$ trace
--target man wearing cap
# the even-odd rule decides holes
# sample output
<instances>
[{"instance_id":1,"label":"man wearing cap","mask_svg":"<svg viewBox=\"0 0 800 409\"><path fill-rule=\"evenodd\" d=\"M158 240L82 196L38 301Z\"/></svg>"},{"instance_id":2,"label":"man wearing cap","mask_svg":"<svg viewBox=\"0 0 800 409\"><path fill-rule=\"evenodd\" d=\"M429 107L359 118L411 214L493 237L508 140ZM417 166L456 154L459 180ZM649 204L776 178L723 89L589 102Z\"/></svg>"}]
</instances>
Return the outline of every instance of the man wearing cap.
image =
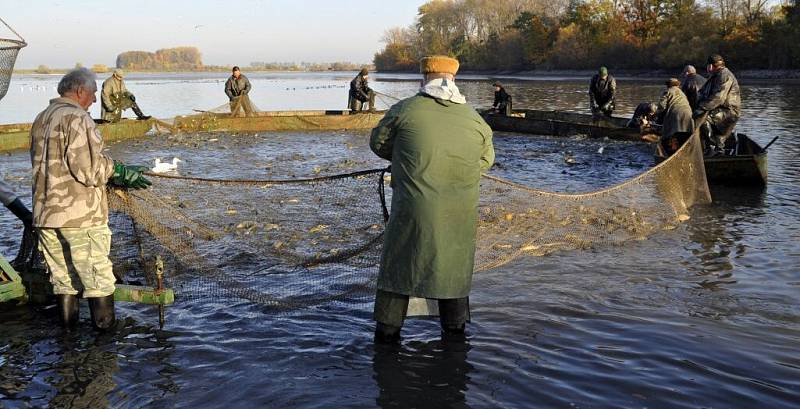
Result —
<instances>
[{"instance_id":1,"label":"man wearing cap","mask_svg":"<svg viewBox=\"0 0 800 409\"><path fill-rule=\"evenodd\" d=\"M698 103L693 115L695 120L707 113L706 122L711 128L711 142L715 147L714 153L722 153L726 141L732 132L740 116L741 97L738 82L732 72L726 67L723 57L718 54L712 54L707 61L707 70L710 76L699 92Z\"/></svg>"},{"instance_id":2,"label":"man wearing cap","mask_svg":"<svg viewBox=\"0 0 800 409\"><path fill-rule=\"evenodd\" d=\"M367 68L362 68L355 78L350 83L348 106L351 111L357 112L363 110L363 104L368 102L369 109L371 112L375 110L374 103L375 95L374 91L369 88L368 83L369 74Z\"/></svg>"},{"instance_id":3,"label":"man wearing cap","mask_svg":"<svg viewBox=\"0 0 800 409\"><path fill-rule=\"evenodd\" d=\"M226 82L225 87L225 94L229 97L231 112L231 116L241 116L240 112L244 111L244 116L249 117L253 115L253 110L251 102L249 98L249 93L251 89L251 84L248 78L242 74L238 66L232 67L232 74Z\"/></svg>"},{"instance_id":4,"label":"man wearing cap","mask_svg":"<svg viewBox=\"0 0 800 409\"><path fill-rule=\"evenodd\" d=\"M39 247L42 251L49 271L61 323L67 330L76 324L79 314L78 296L87 297L93 324L99 329L109 329L115 321L114 304L115 279L109 257L111 234L108 225L107 185L136 189L147 188L151 183L141 175L147 167L128 166L115 161L104 153L104 142L87 111L96 100L96 75L84 67L68 72L60 81L57 88L60 97L50 100L50 105L35 118L30 131L31 141L30 153L33 181L33 225L39 233Z\"/></svg>"},{"instance_id":5,"label":"man wearing cap","mask_svg":"<svg viewBox=\"0 0 800 409\"><path fill-rule=\"evenodd\" d=\"M511 96L507 93L503 86L498 81L493 84L494 88L494 96L493 109L496 113L508 116L512 113L512 100Z\"/></svg>"},{"instance_id":6,"label":"man wearing cap","mask_svg":"<svg viewBox=\"0 0 800 409\"><path fill-rule=\"evenodd\" d=\"M667 151L671 153L675 152L680 145L687 140L694 130L694 122L692 118L692 111L689 102L684 94L680 89L681 82L676 78L671 78L665 82L666 88L661 97L658 104L657 115L658 121L662 126L661 141Z\"/></svg>"},{"instance_id":7,"label":"man wearing cap","mask_svg":"<svg viewBox=\"0 0 800 409\"><path fill-rule=\"evenodd\" d=\"M615 107L616 82L613 76L609 75L606 67L600 67L597 73L591 78L589 91L591 112L595 115L600 114L610 117Z\"/></svg>"},{"instance_id":8,"label":"man wearing cap","mask_svg":"<svg viewBox=\"0 0 800 409\"><path fill-rule=\"evenodd\" d=\"M146 120L152 117L144 115L136 102L135 96L127 90L126 86L123 80L124 74L121 69L115 69L110 77L103 82L102 87L101 101L102 109L102 120L106 122L118 122L121 118L122 112L128 109L132 109L139 120Z\"/></svg>"},{"instance_id":9,"label":"man wearing cap","mask_svg":"<svg viewBox=\"0 0 800 409\"><path fill-rule=\"evenodd\" d=\"M695 67L691 65L687 65L684 69L684 78L681 84L681 90L686 97L693 112L697 107L699 90L702 88L706 81L704 77L697 73Z\"/></svg>"},{"instance_id":10,"label":"man wearing cap","mask_svg":"<svg viewBox=\"0 0 800 409\"><path fill-rule=\"evenodd\" d=\"M375 336L376 342L397 342L408 310L409 296L437 300L443 336L463 337L468 314L468 298L471 288L478 214L477 210L481 173L489 169L494 161L492 131L480 116L466 101L453 80L460 64L456 60L442 55L422 58L421 71L424 76L423 84L417 95L394 104L371 134L370 147L375 154L391 162L392 208L386 230L378 280L374 316L377 322Z\"/></svg>"}]
</instances>

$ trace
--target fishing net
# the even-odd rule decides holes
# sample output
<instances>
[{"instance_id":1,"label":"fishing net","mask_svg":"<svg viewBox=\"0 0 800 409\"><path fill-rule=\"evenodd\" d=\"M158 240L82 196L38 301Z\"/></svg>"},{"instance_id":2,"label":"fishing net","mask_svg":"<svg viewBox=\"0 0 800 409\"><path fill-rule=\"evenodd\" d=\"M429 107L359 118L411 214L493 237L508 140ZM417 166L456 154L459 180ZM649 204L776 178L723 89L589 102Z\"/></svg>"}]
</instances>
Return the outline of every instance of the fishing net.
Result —
<instances>
[{"instance_id":1,"label":"fishing net","mask_svg":"<svg viewBox=\"0 0 800 409\"><path fill-rule=\"evenodd\" d=\"M179 299L202 297L241 299L282 310L371 301L380 257L385 222L391 200L390 175L380 168L353 173L303 180L219 180L153 174L153 188L143 191L116 191L109 194L112 207L121 212L131 225L136 246L118 246L123 249L138 248L144 279L152 284L151 263L156 254L167 260L167 284L175 289ZM710 201L699 140L696 134L674 155L640 176L610 188L582 194L562 194L541 191L487 175L482 178L475 262L477 272L497 267L523 256L537 256L559 251L595 248L644 239L657 232L672 229L689 217L689 206Z\"/></svg>"},{"instance_id":2,"label":"fishing net","mask_svg":"<svg viewBox=\"0 0 800 409\"><path fill-rule=\"evenodd\" d=\"M19 40L12 39L0 38L0 99L2 99L7 93L16 60L19 50L27 45L23 39L7 24L0 18L0 22L4 25L13 33L19 37Z\"/></svg>"},{"instance_id":3,"label":"fishing net","mask_svg":"<svg viewBox=\"0 0 800 409\"><path fill-rule=\"evenodd\" d=\"M214 108L200 112L237 117L246 117L257 116L261 111L251 100L247 94L236 97L228 103L223 104Z\"/></svg>"}]
</instances>

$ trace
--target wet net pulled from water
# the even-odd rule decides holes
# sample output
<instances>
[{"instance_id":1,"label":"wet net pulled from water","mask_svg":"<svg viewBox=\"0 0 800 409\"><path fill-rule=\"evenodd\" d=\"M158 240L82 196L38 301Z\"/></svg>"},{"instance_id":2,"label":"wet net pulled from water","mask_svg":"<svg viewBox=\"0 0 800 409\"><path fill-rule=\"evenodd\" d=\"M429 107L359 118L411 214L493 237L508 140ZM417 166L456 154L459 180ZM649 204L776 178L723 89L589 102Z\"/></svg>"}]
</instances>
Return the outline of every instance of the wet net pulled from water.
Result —
<instances>
[{"instance_id":1,"label":"wet net pulled from water","mask_svg":"<svg viewBox=\"0 0 800 409\"><path fill-rule=\"evenodd\" d=\"M153 257L160 255L167 263L166 284L175 289L178 299L227 298L247 300L282 311L338 303L348 304L369 302L374 294L386 217L391 199L390 175L381 168L312 179L284 180L217 180L153 174L153 187L143 191L114 191L109 194L111 206L131 222L141 262L140 271L152 272ZM622 244L632 240L641 240L660 231L673 229L689 217L688 207L710 201L699 140L695 134L674 156L635 178L607 189L581 194L562 194L541 191L487 175L482 178L475 260L476 272L501 266L520 257ZM145 272L146 282L154 284L153 275Z\"/></svg>"}]
</instances>

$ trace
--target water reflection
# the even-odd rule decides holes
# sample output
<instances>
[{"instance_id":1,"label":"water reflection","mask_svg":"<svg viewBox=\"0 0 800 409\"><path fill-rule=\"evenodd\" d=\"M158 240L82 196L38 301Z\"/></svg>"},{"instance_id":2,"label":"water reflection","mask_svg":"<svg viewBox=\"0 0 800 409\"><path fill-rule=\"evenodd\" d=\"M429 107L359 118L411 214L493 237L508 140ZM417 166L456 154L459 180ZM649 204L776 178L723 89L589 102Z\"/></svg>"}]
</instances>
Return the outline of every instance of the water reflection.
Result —
<instances>
[{"instance_id":1,"label":"water reflection","mask_svg":"<svg viewBox=\"0 0 800 409\"><path fill-rule=\"evenodd\" d=\"M139 406L167 393L176 393L178 388L172 377L178 371L169 364L174 347L167 332L154 331L152 327L139 325L131 318L120 320L114 332L101 334L93 330L84 317L78 329L71 333L64 333L58 326L51 308L0 306L0 320L3 329L0 339L0 407L31 407L98 408L122 406ZM125 373L131 363L137 368L133 373Z\"/></svg>"},{"instance_id":2,"label":"water reflection","mask_svg":"<svg viewBox=\"0 0 800 409\"><path fill-rule=\"evenodd\" d=\"M475 368L466 360L471 347L468 342L438 340L428 342L414 341L405 343L401 346L397 345L376 345L373 360L374 378L378 385L379 395L375 401L380 408L468 408L466 397L469 381L469 373Z\"/></svg>"}]
</instances>

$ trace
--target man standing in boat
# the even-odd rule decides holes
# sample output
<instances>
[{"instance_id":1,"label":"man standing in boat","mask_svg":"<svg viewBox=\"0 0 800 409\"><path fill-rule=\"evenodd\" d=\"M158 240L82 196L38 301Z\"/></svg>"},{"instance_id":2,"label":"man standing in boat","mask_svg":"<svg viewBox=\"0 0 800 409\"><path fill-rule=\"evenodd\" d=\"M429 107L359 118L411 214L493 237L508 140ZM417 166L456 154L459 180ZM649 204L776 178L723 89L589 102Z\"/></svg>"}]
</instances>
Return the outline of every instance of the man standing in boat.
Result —
<instances>
[{"instance_id":1,"label":"man standing in boat","mask_svg":"<svg viewBox=\"0 0 800 409\"><path fill-rule=\"evenodd\" d=\"M666 88L659 101L658 105L657 114L658 122L662 125L661 142L667 153L674 153L691 135L694 130L694 122L692 118L692 111L689 102L684 94L679 88L681 84L677 78L670 78L666 83Z\"/></svg>"},{"instance_id":2,"label":"man standing in boat","mask_svg":"<svg viewBox=\"0 0 800 409\"><path fill-rule=\"evenodd\" d=\"M691 65L687 65L684 69L684 78L681 84L681 90L685 95L693 111L697 109L698 99L698 94L707 80L697 73L695 67Z\"/></svg>"},{"instance_id":3,"label":"man standing in boat","mask_svg":"<svg viewBox=\"0 0 800 409\"><path fill-rule=\"evenodd\" d=\"M364 103L368 103L370 112L374 112L375 108L374 104L375 94L373 90L368 85L368 78L369 76L367 68L362 68L358 74L350 83L349 97L348 106L351 111L358 112L362 110Z\"/></svg>"},{"instance_id":4,"label":"man standing in boat","mask_svg":"<svg viewBox=\"0 0 800 409\"><path fill-rule=\"evenodd\" d=\"M146 120L152 117L144 115L136 102L135 96L128 91L123 79L124 75L122 69L115 69L110 77L103 82L102 87L101 101L102 109L102 120L105 122L118 122L121 118L122 112L128 109L132 109L139 120Z\"/></svg>"},{"instance_id":5,"label":"man standing in boat","mask_svg":"<svg viewBox=\"0 0 800 409\"><path fill-rule=\"evenodd\" d=\"M512 112L512 98L506 91L503 86L498 81L493 84L494 88L494 97L493 108L494 112L499 114L509 116Z\"/></svg>"},{"instance_id":6,"label":"man standing in boat","mask_svg":"<svg viewBox=\"0 0 800 409\"><path fill-rule=\"evenodd\" d=\"M39 233L39 247L43 252L58 305L57 313L64 328L71 328L77 322L79 313L78 295L88 299L93 325L99 329L109 329L115 321L114 304L115 279L109 257L111 233L108 226L107 184L128 188L146 188L151 183L141 175L145 167L125 166L104 154L104 142L87 111L96 100L96 74L84 68L69 71L60 81L57 88L60 97L51 100L49 106L37 116L31 128L31 156L33 183L33 225Z\"/></svg>"},{"instance_id":7,"label":"man standing in boat","mask_svg":"<svg viewBox=\"0 0 800 409\"><path fill-rule=\"evenodd\" d=\"M718 54L712 54L707 61L707 70L711 75L699 91L697 107L694 111L693 117L697 119L707 113L706 122L710 127L710 137L711 143L714 147L713 154L721 154L724 150L726 141L731 134L740 116L741 97L737 79L726 66L723 57Z\"/></svg>"},{"instance_id":8,"label":"man standing in boat","mask_svg":"<svg viewBox=\"0 0 800 409\"><path fill-rule=\"evenodd\" d=\"M421 71L424 75L424 84L417 95L400 101L392 107L371 134L370 147L379 157L391 161L393 191L391 213L386 229L377 287L374 315L376 322L375 342L397 342L408 310L410 296L437 300L443 336L463 337L468 314L468 297L471 289L478 215L477 209L481 174L494 163L492 131L477 112L466 101L453 80L460 64L457 60L443 56L422 58Z\"/></svg>"},{"instance_id":9,"label":"man standing in boat","mask_svg":"<svg viewBox=\"0 0 800 409\"><path fill-rule=\"evenodd\" d=\"M232 116L240 116L240 112L244 111L244 116L249 117L253 115L253 109L249 97L249 93L251 89L251 84L247 77L242 74L238 66L232 67L232 74L226 82L225 87L225 92L229 99Z\"/></svg>"},{"instance_id":10,"label":"man standing in boat","mask_svg":"<svg viewBox=\"0 0 800 409\"><path fill-rule=\"evenodd\" d=\"M607 68L603 66L598 71L591 79L589 88L590 104L591 111L593 115L604 115L610 118L615 108L615 99L617 86L614 77L608 74Z\"/></svg>"}]
</instances>

